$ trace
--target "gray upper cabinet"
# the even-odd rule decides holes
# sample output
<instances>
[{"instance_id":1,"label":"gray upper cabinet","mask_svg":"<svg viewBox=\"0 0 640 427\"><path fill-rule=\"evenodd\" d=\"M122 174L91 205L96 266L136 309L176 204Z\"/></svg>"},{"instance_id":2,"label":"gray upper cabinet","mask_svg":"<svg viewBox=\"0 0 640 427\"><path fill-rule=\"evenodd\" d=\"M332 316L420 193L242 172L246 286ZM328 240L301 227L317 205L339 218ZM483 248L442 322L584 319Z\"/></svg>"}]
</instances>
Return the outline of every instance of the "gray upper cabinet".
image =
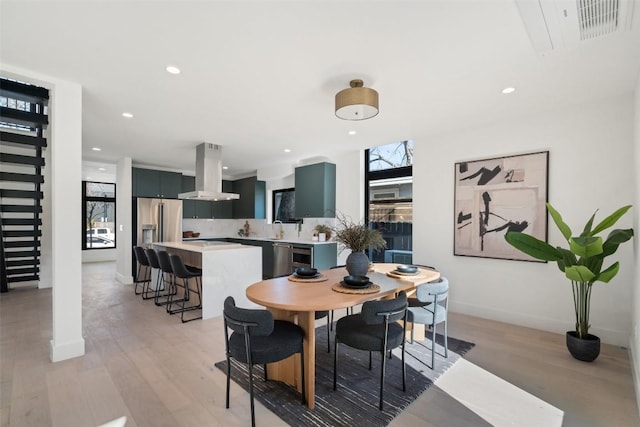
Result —
<instances>
[{"instance_id":1,"label":"gray upper cabinet","mask_svg":"<svg viewBox=\"0 0 640 427\"><path fill-rule=\"evenodd\" d=\"M324 218L335 217L336 189L336 165L331 163L324 162L295 168L295 215L299 218L309 217L318 218Z\"/></svg>"},{"instance_id":2,"label":"gray upper cabinet","mask_svg":"<svg viewBox=\"0 0 640 427\"><path fill-rule=\"evenodd\" d=\"M238 219L253 218L262 219L266 218L266 182L257 180L257 177L249 177L239 180L233 181L233 192L239 194L241 198L232 201L233 218Z\"/></svg>"},{"instance_id":3,"label":"gray upper cabinet","mask_svg":"<svg viewBox=\"0 0 640 427\"><path fill-rule=\"evenodd\" d=\"M176 199L182 188L182 176L180 173L138 168L132 168L132 192L134 197L172 198Z\"/></svg>"}]
</instances>

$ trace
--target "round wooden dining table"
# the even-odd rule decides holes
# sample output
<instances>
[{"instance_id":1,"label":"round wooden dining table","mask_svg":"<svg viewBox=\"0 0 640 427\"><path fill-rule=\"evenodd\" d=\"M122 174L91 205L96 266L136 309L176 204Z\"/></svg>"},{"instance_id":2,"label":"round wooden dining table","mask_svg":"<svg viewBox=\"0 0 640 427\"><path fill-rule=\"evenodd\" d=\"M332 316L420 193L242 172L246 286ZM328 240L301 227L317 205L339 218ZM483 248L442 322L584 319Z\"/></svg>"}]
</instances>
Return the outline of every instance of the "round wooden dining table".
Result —
<instances>
[{"instance_id":1,"label":"round wooden dining table","mask_svg":"<svg viewBox=\"0 0 640 427\"><path fill-rule=\"evenodd\" d=\"M430 268L420 267L416 275L408 276L393 274L398 264L390 263L377 263L372 265L367 275L372 283L380 287L376 293L345 293L336 291L332 288L341 282L348 273L345 268L336 268L319 272L328 280L302 282L289 280L288 276L261 281L249 286L245 291L249 300L266 308L272 313L275 319L287 320L297 324L305 331L304 348L306 393L308 408L313 409L315 402L315 312L352 307L371 300L394 297L396 293L404 290L409 294L417 285L435 280L440 277L440 273ZM269 378L281 381L296 387L301 391L301 377L299 355L295 355L287 359L267 365Z\"/></svg>"}]
</instances>

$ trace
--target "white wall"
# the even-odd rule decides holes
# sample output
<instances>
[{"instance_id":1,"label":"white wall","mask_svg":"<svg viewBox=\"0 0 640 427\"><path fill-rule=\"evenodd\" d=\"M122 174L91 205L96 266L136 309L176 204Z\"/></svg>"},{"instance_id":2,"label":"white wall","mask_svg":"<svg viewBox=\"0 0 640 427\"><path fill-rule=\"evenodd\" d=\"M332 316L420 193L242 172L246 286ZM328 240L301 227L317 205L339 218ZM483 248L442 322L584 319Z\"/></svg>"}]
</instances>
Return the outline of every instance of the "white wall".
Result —
<instances>
[{"instance_id":1,"label":"white wall","mask_svg":"<svg viewBox=\"0 0 640 427\"><path fill-rule=\"evenodd\" d=\"M550 150L549 187L549 200L561 213L574 232L579 231L595 209L602 209L596 219L601 219L623 205L634 202L634 180L632 156L632 96L625 96L548 112L528 118L428 139L415 136L414 199L414 262L436 266L452 283L451 310L559 333L574 329L574 315L570 284L559 272L555 263L536 263L453 256L453 178L455 162L546 150ZM628 244L619 249L615 256L621 263L620 274L609 284L596 283L592 292L591 332L600 336L604 342L628 346L631 330L631 301L634 272L632 245ZM549 219L549 242L560 244L563 238ZM621 227L631 227L632 216L628 214L617 225Z\"/></svg>"},{"instance_id":2,"label":"white wall","mask_svg":"<svg viewBox=\"0 0 640 427\"><path fill-rule=\"evenodd\" d=\"M634 154L633 158L635 174L634 220L633 224L635 235L633 242L634 251L635 269L632 305L633 316L632 329L632 335L630 341L630 347L632 359L632 364L636 394L636 398L640 408L640 336L639 338L640 317L640 238L637 233L640 233L640 76L639 74L636 86L635 95L634 122L635 133L634 134Z\"/></svg>"},{"instance_id":3,"label":"white wall","mask_svg":"<svg viewBox=\"0 0 640 427\"><path fill-rule=\"evenodd\" d=\"M116 261L117 253L117 249L95 249L93 250L82 250L82 263L99 262Z\"/></svg>"}]
</instances>

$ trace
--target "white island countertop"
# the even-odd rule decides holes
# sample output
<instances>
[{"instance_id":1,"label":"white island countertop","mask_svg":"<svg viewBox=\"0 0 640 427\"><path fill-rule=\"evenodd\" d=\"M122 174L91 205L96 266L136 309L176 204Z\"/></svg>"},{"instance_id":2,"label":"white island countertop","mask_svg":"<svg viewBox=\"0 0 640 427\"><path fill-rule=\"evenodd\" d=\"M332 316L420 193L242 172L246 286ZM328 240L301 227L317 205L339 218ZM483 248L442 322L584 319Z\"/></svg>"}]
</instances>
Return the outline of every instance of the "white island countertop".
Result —
<instances>
[{"instance_id":1,"label":"white island countertop","mask_svg":"<svg viewBox=\"0 0 640 427\"><path fill-rule=\"evenodd\" d=\"M245 237L212 237L200 236L196 238L183 238L183 242L187 243L190 242L203 241L207 241L214 242L207 239L223 239L228 238L236 240L257 241L268 241L276 243L277 242L296 244L313 245L335 244L336 242L332 240L326 241L315 241L307 239L302 239L288 238L278 239L266 237L259 237L255 236ZM218 243L224 243L233 244L235 243L222 242Z\"/></svg>"},{"instance_id":2,"label":"white island countertop","mask_svg":"<svg viewBox=\"0 0 640 427\"><path fill-rule=\"evenodd\" d=\"M182 242L168 242L156 243L165 247L195 252L205 252L218 250L237 249L244 249L243 244L218 241L196 240L186 240Z\"/></svg>"}]
</instances>

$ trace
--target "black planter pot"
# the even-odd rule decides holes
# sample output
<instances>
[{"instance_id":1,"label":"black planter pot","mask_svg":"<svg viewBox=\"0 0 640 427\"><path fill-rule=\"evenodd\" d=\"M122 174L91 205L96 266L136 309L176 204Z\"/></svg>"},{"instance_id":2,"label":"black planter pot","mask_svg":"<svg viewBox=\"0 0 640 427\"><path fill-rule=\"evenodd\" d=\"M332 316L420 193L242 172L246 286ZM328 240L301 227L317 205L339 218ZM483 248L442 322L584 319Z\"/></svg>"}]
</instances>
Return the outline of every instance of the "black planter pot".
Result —
<instances>
[{"instance_id":1,"label":"black planter pot","mask_svg":"<svg viewBox=\"0 0 640 427\"><path fill-rule=\"evenodd\" d=\"M598 356L600 352L600 338L589 333L586 338L578 338L576 331L566 331L566 344L569 351L573 357L581 361L590 362L594 361Z\"/></svg>"}]
</instances>

